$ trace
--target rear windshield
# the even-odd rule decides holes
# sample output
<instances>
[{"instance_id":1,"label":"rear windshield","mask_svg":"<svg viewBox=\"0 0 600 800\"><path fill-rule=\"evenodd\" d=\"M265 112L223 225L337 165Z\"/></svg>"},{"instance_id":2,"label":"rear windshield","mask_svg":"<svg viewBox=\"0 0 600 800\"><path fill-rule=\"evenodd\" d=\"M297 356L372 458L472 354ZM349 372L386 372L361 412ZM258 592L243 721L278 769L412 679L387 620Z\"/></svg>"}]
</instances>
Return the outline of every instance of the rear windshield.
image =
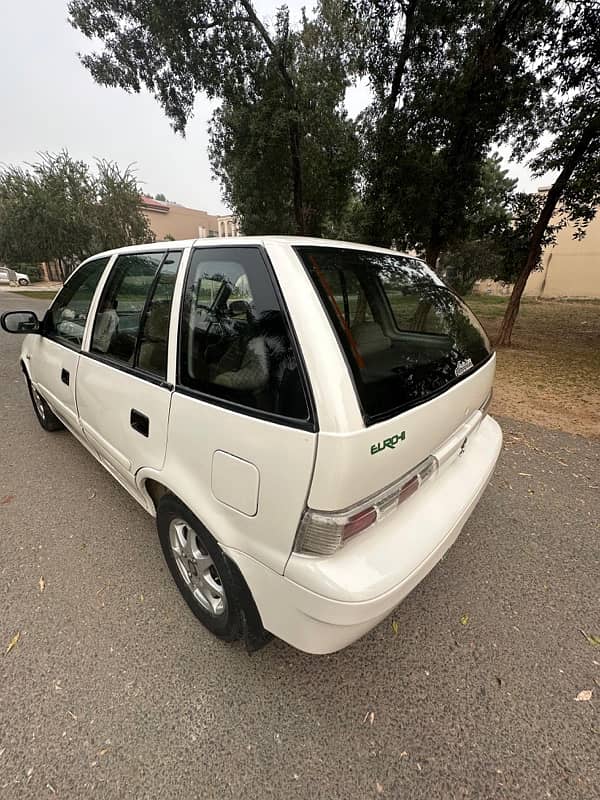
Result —
<instances>
[{"instance_id":1,"label":"rear windshield","mask_svg":"<svg viewBox=\"0 0 600 800\"><path fill-rule=\"evenodd\" d=\"M322 299L351 366L366 423L371 423L394 415L435 396L479 367L491 354L490 343L478 320L463 302L452 292L418 259L405 256L329 247L297 247L297 251L305 265Z\"/></svg>"}]
</instances>

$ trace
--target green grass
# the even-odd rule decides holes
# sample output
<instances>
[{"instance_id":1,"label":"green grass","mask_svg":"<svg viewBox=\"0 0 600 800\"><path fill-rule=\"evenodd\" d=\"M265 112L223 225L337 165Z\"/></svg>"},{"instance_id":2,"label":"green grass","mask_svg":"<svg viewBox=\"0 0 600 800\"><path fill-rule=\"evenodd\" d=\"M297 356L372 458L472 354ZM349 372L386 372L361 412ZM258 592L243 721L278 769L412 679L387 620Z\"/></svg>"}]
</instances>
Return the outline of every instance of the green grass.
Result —
<instances>
[{"instance_id":1,"label":"green grass","mask_svg":"<svg viewBox=\"0 0 600 800\"><path fill-rule=\"evenodd\" d=\"M25 290L21 291L13 292L13 294L18 294L30 298L44 300L50 300L54 298L57 293L56 291L48 290L32 291Z\"/></svg>"}]
</instances>

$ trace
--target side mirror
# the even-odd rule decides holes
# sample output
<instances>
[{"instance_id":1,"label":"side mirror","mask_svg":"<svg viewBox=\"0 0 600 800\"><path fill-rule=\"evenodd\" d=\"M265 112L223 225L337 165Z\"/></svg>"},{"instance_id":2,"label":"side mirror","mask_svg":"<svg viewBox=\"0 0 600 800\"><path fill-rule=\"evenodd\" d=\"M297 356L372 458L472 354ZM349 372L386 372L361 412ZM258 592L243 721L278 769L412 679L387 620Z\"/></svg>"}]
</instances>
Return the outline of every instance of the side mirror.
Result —
<instances>
[{"instance_id":1,"label":"side mirror","mask_svg":"<svg viewBox=\"0 0 600 800\"><path fill-rule=\"evenodd\" d=\"M3 313L0 317L0 326L8 333L38 333L40 330L40 323L35 313L30 311L10 311Z\"/></svg>"}]
</instances>

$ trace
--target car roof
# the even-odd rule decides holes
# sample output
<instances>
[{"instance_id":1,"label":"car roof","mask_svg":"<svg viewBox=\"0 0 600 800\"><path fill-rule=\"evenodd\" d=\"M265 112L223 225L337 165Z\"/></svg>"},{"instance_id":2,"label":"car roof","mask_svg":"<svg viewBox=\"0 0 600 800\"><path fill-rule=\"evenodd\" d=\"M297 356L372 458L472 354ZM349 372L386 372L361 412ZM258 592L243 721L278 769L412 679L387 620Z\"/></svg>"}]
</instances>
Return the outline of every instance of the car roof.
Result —
<instances>
[{"instance_id":1,"label":"car roof","mask_svg":"<svg viewBox=\"0 0 600 800\"><path fill-rule=\"evenodd\" d=\"M302 236L269 235L264 236L215 237L169 241L163 241L117 248L93 255L96 258L115 254L160 251L166 249L179 249L189 247L239 246L250 245L267 245L271 243L284 244L290 246L332 247L375 252L398 255L404 255L411 258L416 258L416 256L403 252L361 243Z\"/></svg>"}]
</instances>

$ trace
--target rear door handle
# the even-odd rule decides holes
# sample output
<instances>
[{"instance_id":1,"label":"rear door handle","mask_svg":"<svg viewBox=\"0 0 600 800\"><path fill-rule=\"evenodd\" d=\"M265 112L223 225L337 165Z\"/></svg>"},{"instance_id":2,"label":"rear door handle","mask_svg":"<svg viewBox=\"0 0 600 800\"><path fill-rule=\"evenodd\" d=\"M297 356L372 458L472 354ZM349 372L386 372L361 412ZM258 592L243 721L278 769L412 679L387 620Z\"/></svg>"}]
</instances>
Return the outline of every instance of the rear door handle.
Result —
<instances>
[{"instance_id":1,"label":"rear door handle","mask_svg":"<svg viewBox=\"0 0 600 800\"><path fill-rule=\"evenodd\" d=\"M135 409L131 409L130 416L130 423L132 428L137 432L146 437L149 437L149 418L145 415Z\"/></svg>"},{"instance_id":2,"label":"rear door handle","mask_svg":"<svg viewBox=\"0 0 600 800\"><path fill-rule=\"evenodd\" d=\"M68 386L70 382L70 374L67 370L63 368L61 372L61 381Z\"/></svg>"}]
</instances>

